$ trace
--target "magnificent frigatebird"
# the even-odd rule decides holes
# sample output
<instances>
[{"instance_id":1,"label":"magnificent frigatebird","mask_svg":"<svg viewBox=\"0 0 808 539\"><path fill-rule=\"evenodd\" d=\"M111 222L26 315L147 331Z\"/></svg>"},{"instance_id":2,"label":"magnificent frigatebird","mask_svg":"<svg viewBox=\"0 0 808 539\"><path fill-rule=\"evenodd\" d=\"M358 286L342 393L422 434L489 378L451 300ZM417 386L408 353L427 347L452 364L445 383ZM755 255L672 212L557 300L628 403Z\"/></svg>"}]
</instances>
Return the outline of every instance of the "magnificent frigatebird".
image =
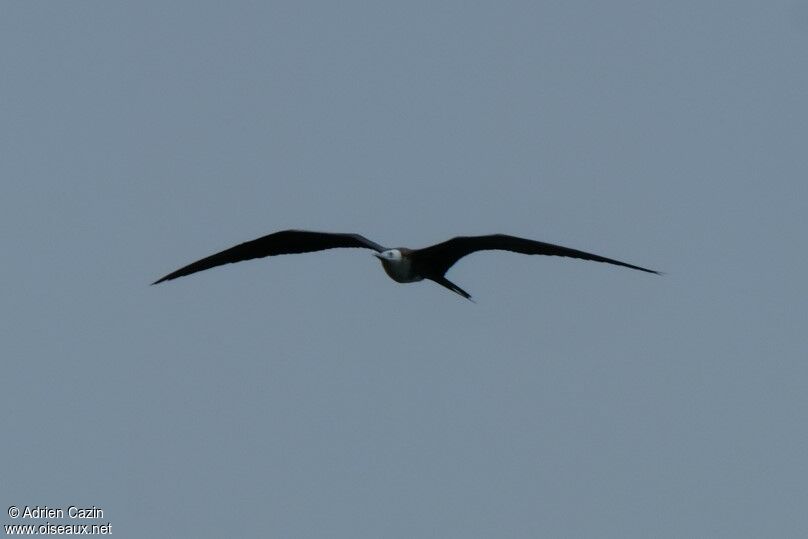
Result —
<instances>
[{"instance_id":1,"label":"magnificent frigatebird","mask_svg":"<svg viewBox=\"0 0 808 539\"><path fill-rule=\"evenodd\" d=\"M470 300L471 295L444 277L446 273L460 258L477 251L486 250L503 250L525 254L569 257L613 264L655 274L659 272L605 257L553 244L501 234L478 236L456 237L441 243L420 249L396 248L388 249L358 234L317 232L297 230L283 230L235 246L192 263L173 272L152 283L156 284L225 264L270 256L318 251L336 248L367 248L373 250L389 277L400 283L416 282L425 279L431 280Z\"/></svg>"}]
</instances>

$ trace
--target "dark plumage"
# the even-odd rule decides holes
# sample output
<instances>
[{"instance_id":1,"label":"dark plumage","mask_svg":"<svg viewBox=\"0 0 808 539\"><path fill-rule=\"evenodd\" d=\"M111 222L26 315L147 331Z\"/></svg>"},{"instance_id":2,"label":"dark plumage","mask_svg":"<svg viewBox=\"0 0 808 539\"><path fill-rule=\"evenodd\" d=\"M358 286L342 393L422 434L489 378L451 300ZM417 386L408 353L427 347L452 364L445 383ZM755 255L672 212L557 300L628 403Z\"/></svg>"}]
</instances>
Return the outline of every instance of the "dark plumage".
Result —
<instances>
[{"instance_id":1,"label":"dark plumage","mask_svg":"<svg viewBox=\"0 0 808 539\"><path fill-rule=\"evenodd\" d=\"M240 244L187 265L159 279L151 284L156 284L215 267L221 265L270 256L311 252L335 248L368 248L380 252L384 251L383 247L357 234L326 233L292 230L285 230Z\"/></svg>"},{"instance_id":2,"label":"dark plumage","mask_svg":"<svg viewBox=\"0 0 808 539\"><path fill-rule=\"evenodd\" d=\"M387 274L398 282L412 282L426 279L431 280L471 300L471 295L444 277L446 273L461 257L482 250L502 250L525 254L569 257L607 263L655 274L659 272L605 257L553 244L501 234L481 236L456 237L441 243L420 249L410 249L404 248L388 249L358 234L331 233L293 230L285 230L240 244L187 265L151 283L156 284L225 264L270 256L318 251L335 248L365 248L373 250L376 257L380 259Z\"/></svg>"}]
</instances>

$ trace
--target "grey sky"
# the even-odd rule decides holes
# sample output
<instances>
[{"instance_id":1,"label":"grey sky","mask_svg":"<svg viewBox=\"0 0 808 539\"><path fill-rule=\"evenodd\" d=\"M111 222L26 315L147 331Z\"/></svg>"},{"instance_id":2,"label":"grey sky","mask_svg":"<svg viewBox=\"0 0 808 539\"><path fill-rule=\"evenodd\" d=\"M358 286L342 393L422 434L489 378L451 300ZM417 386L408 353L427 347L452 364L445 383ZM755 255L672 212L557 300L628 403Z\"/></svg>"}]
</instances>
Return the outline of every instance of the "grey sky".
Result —
<instances>
[{"instance_id":1,"label":"grey sky","mask_svg":"<svg viewBox=\"0 0 808 539\"><path fill-rule=\"evenodd\" d=\"M804 2L130 2L4 2L0 8L0 228L2 299L0 523L23 523L4 514L9 505L97 505L118 537L799 537L808 534L806 281L808 8ZM460 234L503 232L554 242L668 272L663 278L596 263L485 252L460 261L447 276L476 297L476 306L431 283L398 285L364 251L346 250L238 264L149 288L148 283L187 262L284 227L359 232L384 245L420 247Z\"/></svg>"}]
</instances>

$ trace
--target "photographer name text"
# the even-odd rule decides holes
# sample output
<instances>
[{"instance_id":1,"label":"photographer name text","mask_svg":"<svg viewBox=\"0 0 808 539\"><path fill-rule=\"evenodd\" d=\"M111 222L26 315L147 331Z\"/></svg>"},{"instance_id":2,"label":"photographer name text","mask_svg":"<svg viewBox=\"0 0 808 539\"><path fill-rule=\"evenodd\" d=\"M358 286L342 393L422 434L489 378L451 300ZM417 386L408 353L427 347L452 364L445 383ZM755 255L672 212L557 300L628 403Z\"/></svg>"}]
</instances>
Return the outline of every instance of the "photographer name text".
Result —
<instances>
[{"instance_id":1,"label":"photographer name text","mask_svg":"<svg viewBox=\"0 0 808 539\"><path fill-rule=\"evenodd\" d=\"M59 507L37 506L26 506L22 508L14 507L9 508L9 514L12 518L47 519L62 519L66 516L71 519L100 519L104 517L104 512L102 508L94 506L88 507L79 507L71 505L66 508Z\"/></svg>"}]
</instances>

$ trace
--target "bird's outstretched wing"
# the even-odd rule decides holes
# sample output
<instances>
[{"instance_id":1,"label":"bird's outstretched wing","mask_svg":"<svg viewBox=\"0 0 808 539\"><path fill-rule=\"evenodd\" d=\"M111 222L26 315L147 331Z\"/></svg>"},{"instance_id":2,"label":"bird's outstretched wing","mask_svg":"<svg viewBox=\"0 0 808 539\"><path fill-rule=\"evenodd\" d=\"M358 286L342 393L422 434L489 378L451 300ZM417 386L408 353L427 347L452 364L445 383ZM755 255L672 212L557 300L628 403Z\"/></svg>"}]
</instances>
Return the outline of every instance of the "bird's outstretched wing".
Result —
<instances>
[{"instance_id":1,"label":"bird's outstretched wing","mask_svg":"<svg viewBox=\"0 0 808 539\"><path fill-rule=\"evenodd\" d=\"M235 246L192 263L173 272L159 279L151 284L156 284L225 264L269 256L310 252L336 248L368 248L380 252L384 250L382 246L358 234L329 233L295 230L284 230L250 241Z\"/></svg>"},{"instance_id":2,"label":"bird's outstretched wing","mask_svg":"<svg viewBox=\"0 0 808 539\"><path fill-rule=\"evenodd\" d=\"M613 264L655 274L659 272L601 256L574 249L548 243L501 234L481 236L457 237L435 245L412 251L413 261L417 268L427 268L437 272L436 276L442 276L461 258L476 251L487 250L505 250L524 254L558 256L569 257Z\"/></svg>"}]
</instances>

